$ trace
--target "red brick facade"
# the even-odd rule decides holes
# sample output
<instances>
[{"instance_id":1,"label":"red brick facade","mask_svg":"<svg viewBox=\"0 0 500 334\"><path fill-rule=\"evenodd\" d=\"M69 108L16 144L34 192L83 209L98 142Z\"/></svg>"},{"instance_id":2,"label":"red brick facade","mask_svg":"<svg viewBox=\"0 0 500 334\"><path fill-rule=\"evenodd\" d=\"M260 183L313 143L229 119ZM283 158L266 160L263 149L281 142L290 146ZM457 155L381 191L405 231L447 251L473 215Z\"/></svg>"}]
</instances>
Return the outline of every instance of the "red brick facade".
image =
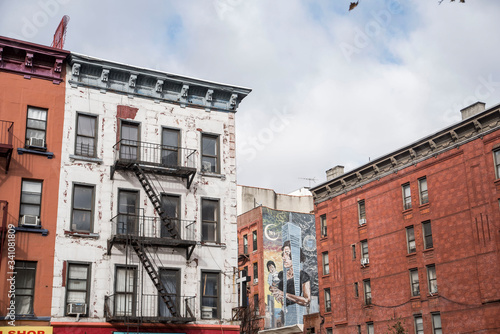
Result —
<instances>
[{"instance_id":1,"label":"red brick facade","mask_svg":"<svg viewBox=\"0 0 500 334\"><path fill-rule=\"evenodd\" d=\"M331 328L333 333L367 333L370 324L376 333L385 333L398 318L410 333L416 333L416 323L423 324L423 333L432 333L440 318L443 333L500 333L500 184L494 152L500 145L500 130L496 124L485 130L480 120L468 137L449 129L451 146L439 151L434 141L428 138L429 153L419 156L418 149L407 148L414 162L398 169L398 155L390 158L393 163L382 173L383 162L373 167L368 181L363 184L363 171L354 174L352 183L359 182L359 186L348 187L349 178L336 180L345 189L335 193L333 181L314 188L317 238L319 267L323 251L329 253L330 274L326 275L319 269L320 301L321 315L324 319L322 333ZM324 290L329 288L331 297L331 312L326 312ZM404 190L405 185L410 186L409 208L404 209ZM321 237L320 216L326 217L327 237ZM362 266L361 261L364 241L368 246L368 261ZM365 300L365 286L369 280L371 290L371 304ZM366 223L360 220L360 204L364 202ZM498 106L493 112L491 117L499 118ZM414 242L410 233L413 226ZM426 195L424 179L428 187Z\"/></svg>"}]
</instances>

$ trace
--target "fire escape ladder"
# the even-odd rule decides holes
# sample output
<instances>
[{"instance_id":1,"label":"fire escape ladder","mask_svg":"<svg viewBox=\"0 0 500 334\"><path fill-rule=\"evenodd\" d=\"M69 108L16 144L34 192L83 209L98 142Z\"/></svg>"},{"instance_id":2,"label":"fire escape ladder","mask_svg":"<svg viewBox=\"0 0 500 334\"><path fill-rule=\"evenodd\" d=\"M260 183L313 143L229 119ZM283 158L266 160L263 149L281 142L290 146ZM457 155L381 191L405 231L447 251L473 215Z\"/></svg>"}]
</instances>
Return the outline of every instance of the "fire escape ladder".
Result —
<instances>
[{"instance_id":1,"label":"fire escape ladder","mask_svg":"<svg viewBox=\"0 0 500 334\"><path fill-rule=\"evenodd\" d=\"M158 291L160 297L163 301L174 318L179 316L177 308L175 303L172 298L168 293L152 263L145 250L144 245L140 241L136 239L132 239L131 244L132 247L138 256L138 257L152 281Z\"/></svg>"},{"instance_id":2,"label":"fire escape ladder","mask_svg":"<svg viewBox=\"0 0 500 334\"><path fill-rule=\"evenodd\" d=\"M151 201L163 224L169 232L170 237L177 239L181 239L176 228L175 224L172 219L168 217L162 207L160 199L151 183L144 172L138 164L134 164L133 169L137 177L146 193Z\"/></svg>"}]
</instances>

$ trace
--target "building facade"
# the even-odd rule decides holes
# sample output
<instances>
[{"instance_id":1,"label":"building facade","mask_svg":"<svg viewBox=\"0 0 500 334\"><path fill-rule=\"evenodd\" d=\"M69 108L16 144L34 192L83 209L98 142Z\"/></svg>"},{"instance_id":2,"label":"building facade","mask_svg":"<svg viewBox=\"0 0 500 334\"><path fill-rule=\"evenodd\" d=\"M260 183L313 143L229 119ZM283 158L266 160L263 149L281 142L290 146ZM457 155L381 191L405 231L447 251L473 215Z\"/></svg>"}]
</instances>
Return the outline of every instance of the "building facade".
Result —
<instances>
[{"instance_id":1,"label":"building facade","mask_svg":"<svg viewBox=\"0 0 500 334\"><path fill-rule=\"evenodd\" d=\"M411 333L491 333L500 331L499 222L500 218L500 106L495 106L486 110L482 102L462 110L462 121L395 151L347 173L339 166L330 171L331 179L311 189L315 200L318 253L326 255L327 262L319 260L320 309L324 321L319 330L329 333L384 333L398 321Z\"/></svg>"},{"instance_id":2,"label":"building facade","mask_svg":"<svg viewBox=\"0 0 500 334\"><path fill-rule=\"evenodd\" d=\"M56 235L57 209L63 128L65 85L65 61L69 52L62 50L3 37L0 37L0 242L0 276L2 280L0 287L0 326L11 325L21 326L27 324L43 326L49 324L51 314L50 303L52 296L54 253L54 244Z\"/></svg>"},{"instance_id":3,"label":"building facade","mask_svg":"<svg viewBox=\"0 0 500 334\"><path fill-rule=\"evenodd\" d=\"M243 312L250 310L252 324L251 328L245 328L246 331L253 332L259 330L291 326L302 324L304 315L318 313L318 295L316 251L314 217L311 213L312 207L312 196L295 196L276 194L273 190L259 188L238 186L239 204L248 210L238 216L239 270L247 273L247 291L242 292L249 303L247 309L244 304L239 310ZM287 211L295 207L299 212ZM284 305L285 295L289 301Z\"/></svg>"},{"instance_id":4,"label":"building facade","mask_svg":"<svg viewBox=\"0 0 500 334\"><path fill-rule=\"evenodd\" d=\"M233 274L237 265L236 218L235 112L242 99L249 93L249 89L221 84L140 68L71 53L68 63L61 170L54 265L54 289L51 314L54 332L111 333L117 331L194 333L200 330L212 333L239 332L238 324L231 321L231 310L236 301Z\"/></svg>"}]
</instances>

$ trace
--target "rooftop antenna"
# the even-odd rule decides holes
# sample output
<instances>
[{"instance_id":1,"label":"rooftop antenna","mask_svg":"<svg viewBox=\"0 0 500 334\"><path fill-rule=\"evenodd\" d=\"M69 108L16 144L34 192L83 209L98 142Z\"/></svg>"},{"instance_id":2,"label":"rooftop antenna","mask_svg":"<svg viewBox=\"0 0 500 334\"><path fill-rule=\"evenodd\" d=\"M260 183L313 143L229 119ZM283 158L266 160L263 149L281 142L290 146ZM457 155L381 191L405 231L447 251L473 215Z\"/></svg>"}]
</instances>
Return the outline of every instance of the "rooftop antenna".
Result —
<instances>
[{"instance_id":1,"label":"rooftop antenna","mask_svg":"<svg viewBox=\"0 0 500 334\"><path fill-rule=\"evenodd\" d=\"M309 189L311 186L311 182L317 183L316 182L316 178L315 177L311 178L298 178L301 179L309 181Z\"/></svg>"}]
</instances>

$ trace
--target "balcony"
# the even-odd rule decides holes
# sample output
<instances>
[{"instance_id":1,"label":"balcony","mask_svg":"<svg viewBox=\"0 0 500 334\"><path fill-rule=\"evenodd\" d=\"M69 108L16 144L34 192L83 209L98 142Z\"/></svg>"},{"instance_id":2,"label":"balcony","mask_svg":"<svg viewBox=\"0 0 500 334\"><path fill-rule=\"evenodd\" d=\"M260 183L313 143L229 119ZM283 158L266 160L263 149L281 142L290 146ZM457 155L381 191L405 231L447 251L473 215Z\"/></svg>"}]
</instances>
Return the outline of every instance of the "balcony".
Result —
<instances>
[{"instance_id":1,"label":"balcony","mask_svg":"<svg viewBox=\"0 0 500 334\"><path fill-rule=\"evenodd\" d=\"M5 162L5 173L7 174L9 169L13 148L13 130L14 124L13 122L0 120L0 157L4 157L6 161Z\"/></svg>"},{"instance_id":2,"label":"balcony","mask_svg":"<svg viewBox=\"0 0 500 334\"><path fill-rule=\"evenodd\" d=\"M111 219L112 224L112 234L111 238L108 242L108 254L110 254L113 244L126 244L132 239L139 239L144 246L161 247L167 247L186 248L190 253L196 244L196 221L184 220L172 218L170 220L176 227L178 237L173 239L159 217L153 217L141 215L123 214L119 214Z\"/></svg>"},{"instance_id":3,"label":"balcony","mask_svg":"<svg viewBox=\"0 0 500 334\"><path fill-rule=\"evenodd\" d=\"M107 322L113 322L118 323L122 322L141 323L186 323L195 321L195 296L180 296L174 297L177 303L176 307L178 315L173 317L168 309L159 296L154 294L143 294L138 297L131 294L113 294L115 295L105 296L105 301L104 314Z\"/></svg>"},{"instance_id":4,"label":"balcony","mask_svg":"<svg viewBox=\"0 0 500 334\"><path fill-rule=\"evenodd\" d=\"M196 173L196 150L178 147L168 146L152 143L129 140L122 139L113 146L115 164L111 168L111 179L113 179L114 172L120 170L131 170L137 163L145 173L148 173L178 177L187 180L187 187L189 188Z\"/></svg>"}]
</instances>

